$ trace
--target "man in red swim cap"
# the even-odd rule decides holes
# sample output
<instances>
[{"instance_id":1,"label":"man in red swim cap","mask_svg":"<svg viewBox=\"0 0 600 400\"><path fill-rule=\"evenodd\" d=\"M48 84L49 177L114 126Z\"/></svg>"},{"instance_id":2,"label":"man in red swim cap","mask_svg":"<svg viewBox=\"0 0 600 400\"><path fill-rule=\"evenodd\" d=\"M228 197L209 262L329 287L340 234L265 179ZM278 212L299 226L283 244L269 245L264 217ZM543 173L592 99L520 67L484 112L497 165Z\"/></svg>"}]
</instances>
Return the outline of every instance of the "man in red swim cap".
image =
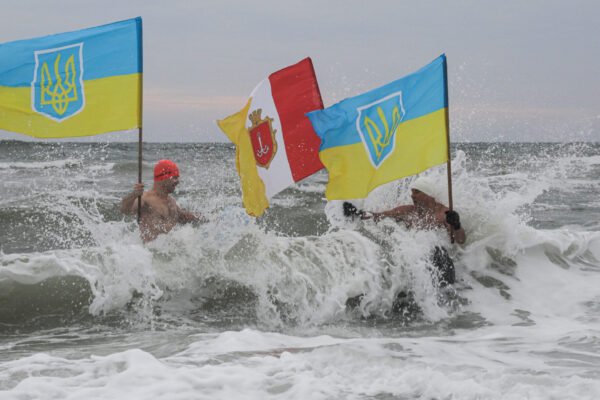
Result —
<instances>
[{"instance_id":1,"label":"man in red swim cap","mask_svg":"<svg viewBox=\"0 0 600 400\"><path fill-rule=\"evenodd\" d=\"M179 170L176 164L169 160L163 159L158 162L154 169L154 185L149 191L144 192L144 183L134 183L134 190L123 199L120 209L124 215L136 215L138 211L138 197L141 196L142 203L141 208L140 233L144 243L155 239L159 234L167 233L178 223L207 222L206 218L200 214L184 211L179 208L171 195L179 183Z\"/></svg>"}]
</instances>

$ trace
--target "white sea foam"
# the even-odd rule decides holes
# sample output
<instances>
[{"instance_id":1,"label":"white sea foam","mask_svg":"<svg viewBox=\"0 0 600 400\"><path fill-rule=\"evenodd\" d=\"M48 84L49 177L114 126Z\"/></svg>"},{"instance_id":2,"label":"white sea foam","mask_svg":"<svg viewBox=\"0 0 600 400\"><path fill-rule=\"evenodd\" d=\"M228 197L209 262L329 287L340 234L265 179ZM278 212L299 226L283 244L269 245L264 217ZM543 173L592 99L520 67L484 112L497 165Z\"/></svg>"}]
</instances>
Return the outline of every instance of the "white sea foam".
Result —
<instances>
[{"instance_id":1,"label":"white sea foam","mask_svg":"<svg viewBox=\"0 0 600 400\"><path fill-rule=\"evenodd\" d=\"M559 225L554 229L535 229L530 210L566 213L569 203L544 197L549 192L598 190L584 174L592 173L600 158L596 156L527 160L529 166L509 165L503 174L489 176L489 169L468 170L466 153L458 152L453 162L454 205L469 236L464 246L449 246L446 232L408 230L390 221L349 221L342 217L341 202L329 202L324 208L330 228L325 234L293 236L248 216L234 195L217 195L204 199L190 194L178 200L188 208L206 211L212 222L198 226L183 225L143 247L133 222L105 222L92 199L101 193L80 189L77 198L89 201L85 206L71 200L70 190L53 192L55 211L74 217L89 235L94 246L78 246L65 240L65 248L34 252L0 253L0 284L9 281L32 284L54 276L78 275L88 280L93 297L88 312L100 316L123 310L129 305L151 323L134 330L106 328L116 339L90 339L91 346L77 345L78 334L84 343L89 332L41 333L35 337L10 337L2 344L3 360L0 366L0 398L232 399L437 398L484 399L596 399L600 390L600 233L596 225ZM437 301L439 292L431 277L428 253L436 244L449 247L457 269L458 307ZM408 203L410 178L381 187L356 206L369 210L382 210ZM421 311L420 320L406 324L391 319L391 304L400 290L411 291ZM237 307L248 311L251 330L228 326L227 320ZM440 185L446 185L445 170L444 165L426 172ZM365 294L357 310L346 311L346 298ZM218 291L229 286L250 296ZM211 314L204 306L212 302L219 312ZM214 303L227 300L234 302L219 309ZM151 308L155 307L163 313L158 317ZM215 318L211 325L201 318ZM99 323L92 330L105 330ZM313 190L298 192L311 196Z\"/></svg>"},{"instance_id":2,"label":"white sea foam","mask_svg":"<svg viewBox=\"0 0 600 400\"><path fill-rule=\"evenodd\" d=\"M0 170L26 169L31 170L36 170L52 168L64 168L70 166L81 165L82 161L78 159L70 158L69 159L46 161L42 161L20 162L16 161L6 162L0 162Z\"/></svg>"},{"instance_id":3,"label":"white sea foam","mask_svg":"<svg viewBox=\"0 0 600 400\"><path fill-rule=\"evenodd\" d=\"M334 398L368 398L374 396L396 398L443 398L447 396L464 399L508 399L536 398L592 399L600 390L600 383L590 362L598 361L597 354L587 354L565 347L561 355L555 353L556 343L568 337L571 341L588 337L598 332L577 332L562 328L551 333L541 329L514 327L500 332L492 328L484 328L474 332L459 332L451 338L424 337L418 338L366 338L344 339L323 336L306 338L249 330L197 336L195 342L183 352L173 356L158 358L142 350L133 349L104 356L93 356L80 359L70 359L40 354L4 363L0 371L1 387L10 390L7 398L86 399L112 398L117 399L229 399L233 398L258 399L267 397L276 399L305 398L329 399ZM17 376L23 376L15 387L6 383Z\"/></svg>"}]
</instances>

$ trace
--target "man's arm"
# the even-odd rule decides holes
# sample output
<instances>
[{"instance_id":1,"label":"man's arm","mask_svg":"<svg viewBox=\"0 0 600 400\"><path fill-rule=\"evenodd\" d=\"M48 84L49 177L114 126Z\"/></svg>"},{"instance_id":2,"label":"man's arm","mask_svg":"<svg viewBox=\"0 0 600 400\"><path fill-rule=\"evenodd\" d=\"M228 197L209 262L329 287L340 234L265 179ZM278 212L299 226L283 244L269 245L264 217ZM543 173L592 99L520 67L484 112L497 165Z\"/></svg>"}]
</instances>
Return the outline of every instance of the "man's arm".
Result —
<instances>
[{"instance_id":1,"label":"man's arm","mask_svg":"<svg viewBox=\"0 0 600 400\"><path fill-rule=\"evenodd\" d=\"M410 213L414 211L414 206L408 205L400 206L388 211L380 212L371 212L358 209L350 202L343 202L343 212L344 216L354 218L354 216L357 216L364 220L372 218L376 223L383 218L392 218L399 222L403 220L406 220L406 216Z\"/></svg>"},{"instance_id":2,"label":"man's arm","mask_svg":"<svg viewBox=\"0 0 600 400\"><path fill-rule=\"evenodd\" d=\"M135 183L133 192L126 196L122 201L120 208L121 213L125 215L133 215L137 213L138 209L138 197L144 193L144 183Z\"/></svg>"},{"instance_id":3,"label":"man's arm","mask_svg":"<svg viewBox=\"0 0 600 400\"><path fill-rule=\"evenodd\" d=\"M390 218L394 219L398 222L402 221L407 219L407 215L414 211L414 206L410 205L403 205L390 210L377 213L378 212L372 212L368 214L371 214L375 222L376 222L384 218ZM370 218L366 217L365 219Z\"/></svg>"},{"instance_id":4,"label":"man's arm","mask_svg":"<svg viewBox=\"0 0 600 400\"><path fill-rule=\"evenodd\" d=\"M178 215L178 219L177 222L182 224L193 223L205 223L209 222L209 220L201 214L182 210L177 206Z\"/></svg>"},{"instance_id":5,"label":"man's arm","mask_svg":"<svg viewBox=\"0 0 600 400\"><path fill-rule=\"evenodd\" d=\"M466 240L466 235L465 231L463 227L459 228L461 229L451 231L453 232L450 233L453 234L454 238L455 241L460 244L464 244Z\"/></svg>"}]
</instances>

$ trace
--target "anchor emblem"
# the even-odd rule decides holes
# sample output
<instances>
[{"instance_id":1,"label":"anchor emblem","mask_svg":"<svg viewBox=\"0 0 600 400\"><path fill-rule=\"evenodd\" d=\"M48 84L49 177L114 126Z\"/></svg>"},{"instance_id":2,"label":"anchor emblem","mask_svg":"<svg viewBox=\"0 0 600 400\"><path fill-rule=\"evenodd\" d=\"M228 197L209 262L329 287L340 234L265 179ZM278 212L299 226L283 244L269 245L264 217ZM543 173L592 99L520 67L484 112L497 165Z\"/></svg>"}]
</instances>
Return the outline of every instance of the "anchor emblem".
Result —
<instances>
[{"instance_id":1,"label":"anchor emblem","mask_svg":"<svg viewBox=\"0 0 600 400\"><path fill-rule=\"evenodd\" d=\"M257 165L264 168L268 169L277 151L277 144L275 138L276 129L271 128L273 119L267 116L262 120L261 117L262 109L258 109L251 112L248 117L252 124L248 129Z\"/></svg>"}]
</instances>

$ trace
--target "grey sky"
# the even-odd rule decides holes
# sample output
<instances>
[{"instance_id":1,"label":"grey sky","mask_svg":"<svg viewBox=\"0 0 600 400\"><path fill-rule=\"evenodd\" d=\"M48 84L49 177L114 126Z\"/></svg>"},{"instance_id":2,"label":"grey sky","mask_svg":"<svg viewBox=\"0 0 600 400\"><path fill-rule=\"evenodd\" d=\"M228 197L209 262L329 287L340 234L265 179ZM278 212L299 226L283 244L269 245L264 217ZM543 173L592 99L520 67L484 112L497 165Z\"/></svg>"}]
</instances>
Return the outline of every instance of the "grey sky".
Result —
<instances>
[{"instance_id":1,"label":"grey sky","mask_svg":"<svg viewBox=\"0 0 600 400\"><path fill-rule=\"evenodd\" d=\"M146 141L228 141L213 122L239 110L256 84L272 72L310 56L315 67L325 106L377 87L414 71L443 53L448 57L450 94L451 137L453 141L600 141L600 4L597 0L415 1L390 0L386 1L315 1L168 1L0 0L0 43L85 28L142 15L144 27L144 136ZM136 133L102 134L85 140L95 141L137 140ZM0 139L28 140L28 136L0 131Z\"/></svg>"}]
</instances>

